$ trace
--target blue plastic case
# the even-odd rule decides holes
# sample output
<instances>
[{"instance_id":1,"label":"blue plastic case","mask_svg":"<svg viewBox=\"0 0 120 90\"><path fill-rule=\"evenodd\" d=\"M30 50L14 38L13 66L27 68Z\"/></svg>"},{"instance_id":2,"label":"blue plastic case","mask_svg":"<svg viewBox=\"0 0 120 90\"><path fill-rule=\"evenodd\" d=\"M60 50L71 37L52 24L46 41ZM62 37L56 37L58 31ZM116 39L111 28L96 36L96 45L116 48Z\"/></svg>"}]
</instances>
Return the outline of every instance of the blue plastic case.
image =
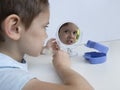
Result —
<instances>
[{"instance_id":1,"label":"blue plastic case","mask_svg":"<svg viewBox=\"0 0 120 90\"><path fill-rule=\"evenodd\" d=\"M88 40L87 44L84 46L90 47L88 48L93 48L99 51L97 52L87 52L84 54L84 58L90 62L92 64L98 64L102 63L106 61L107 53L109 49L109 48L99 43L89 40Z\"/></svg>"}]
</instances>

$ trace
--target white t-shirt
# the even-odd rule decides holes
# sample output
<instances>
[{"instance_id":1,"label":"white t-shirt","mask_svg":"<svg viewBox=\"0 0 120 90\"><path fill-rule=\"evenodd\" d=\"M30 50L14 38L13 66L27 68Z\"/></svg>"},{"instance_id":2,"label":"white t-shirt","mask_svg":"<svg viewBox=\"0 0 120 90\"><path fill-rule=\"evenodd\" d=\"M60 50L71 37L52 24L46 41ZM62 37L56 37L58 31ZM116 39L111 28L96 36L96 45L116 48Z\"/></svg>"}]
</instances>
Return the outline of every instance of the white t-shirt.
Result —
<instances>
[{"instance_id":1,"label":"white t-shirt","mask_svg":"<svg viewBox=\"0 0 120 90\"><path fill-rule=\"evenodd\" d=\"M22 89L26 83L30 81L31 79L35 78L35 76L27 71L27 65L24 59L23 62L24 63L20 63L16 61L10 57L4 54L0 53L0 90L22 90Z\"/></svg>"}]
</instances>

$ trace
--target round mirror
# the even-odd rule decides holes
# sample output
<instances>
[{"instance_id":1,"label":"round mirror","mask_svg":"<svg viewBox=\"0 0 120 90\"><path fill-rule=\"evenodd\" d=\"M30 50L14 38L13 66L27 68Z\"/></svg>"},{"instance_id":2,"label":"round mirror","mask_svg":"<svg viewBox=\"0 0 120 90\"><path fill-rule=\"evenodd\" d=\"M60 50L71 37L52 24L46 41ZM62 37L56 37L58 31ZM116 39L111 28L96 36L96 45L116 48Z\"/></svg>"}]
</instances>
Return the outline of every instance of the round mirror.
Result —
<instances>
[{"instance_id":1,"label":"round mirror","mask_svg":"<svg viewBox=\"0 0 120 90\"><path fill-rule=\"evenodd\" d=\"M57 38L58 44L60 47L61 48L66 51L72 56L73 56L73 51L74 53L75 55L75 51L72 50L76 50L75 49L79 44L80 46L81 36L81 32L79 28L75 23L71 22L66 22L62 24L59 28L57 32Z\"/></svg>"},{"instance_id":2,"label":"round mirror","mask_svg":"<svg viewBox=\"0 0 120 90\"><path fill-rule=\"evenodd\" d=\"M71 45L77 42L79 38L80 34L80 30L79 29L77 26L78 25L74 25L76 24L69 22L65 22L67 23L62 24L59 29L58 33L60 41L65 44L67 45Z\"/></svg>"}]
</instances>

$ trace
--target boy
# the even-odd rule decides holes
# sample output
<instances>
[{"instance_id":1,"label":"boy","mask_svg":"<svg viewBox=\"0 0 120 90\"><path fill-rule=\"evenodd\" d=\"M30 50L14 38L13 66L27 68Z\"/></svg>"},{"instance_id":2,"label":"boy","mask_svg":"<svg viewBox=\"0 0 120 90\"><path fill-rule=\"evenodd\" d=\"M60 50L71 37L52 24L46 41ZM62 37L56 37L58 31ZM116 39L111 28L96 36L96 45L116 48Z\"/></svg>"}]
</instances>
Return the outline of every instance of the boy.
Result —
<instances>
[{"instance_id":1,"label":"boy","mask_svg":"<svg viewBox=\"0 0 120 90\"><path fill-rule=\"evenodd\" d=\"M65 44L69 45L74 44L77 40L79 35L77 35L77 33L79 30L79 29L74 23L70 22L65 22L67 23L62 24L59 29L59 37L62 43L63 42Z\"/></svg>"},{"instance_id":2,"label":"boy","mask_svg":"<svg viewBox=\"0 0 120 90\"><path fill-rule=\"evenodd\" d=\"M23 58L25 54L27 54L33 56L38 56L42 50L43 45L45 40L47 37L45 30L49 21L49 5L48 0L0 0L0 78L1 76L0 83L0 90L91 90L93 89L85 79L80 75L77 72L73 71L70 67L70 63L68 54L58 49L54 50L53 60L53 64L59 76L60 76L64 83L65 84L61 85L50 83L44 82L39 80L33 75L28 72L25 60ZM62 59L61 61L61 57L63 57Z\"/></svg>"}]
</instances>

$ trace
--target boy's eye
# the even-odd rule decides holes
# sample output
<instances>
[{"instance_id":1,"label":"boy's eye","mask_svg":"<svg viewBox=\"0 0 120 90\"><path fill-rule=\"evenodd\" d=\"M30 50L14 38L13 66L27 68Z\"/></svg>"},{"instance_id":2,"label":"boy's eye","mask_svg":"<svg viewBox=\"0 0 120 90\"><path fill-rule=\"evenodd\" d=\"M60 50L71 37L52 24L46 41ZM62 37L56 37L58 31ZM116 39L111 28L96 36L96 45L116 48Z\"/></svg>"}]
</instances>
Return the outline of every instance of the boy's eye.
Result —
<instances>
[{"instance_id":1,"label":"boy's eye","mask_svg":"<svg viewBox=\"0 0 120 90\"><path fill-rule=\"evenodd\" d=\"M48 25L46 25L45 28L48 28Z\"/></svg>"},{"instance_id":2,"label":"boy's eye","mask_svg":"<svg viewBox=\"0 0 120 90\"><path fill-rule=\"evenodd\" d=\"M48 25L44 26L44 29L47 29L48 27Z\"/></svg>"}]
</instances>

